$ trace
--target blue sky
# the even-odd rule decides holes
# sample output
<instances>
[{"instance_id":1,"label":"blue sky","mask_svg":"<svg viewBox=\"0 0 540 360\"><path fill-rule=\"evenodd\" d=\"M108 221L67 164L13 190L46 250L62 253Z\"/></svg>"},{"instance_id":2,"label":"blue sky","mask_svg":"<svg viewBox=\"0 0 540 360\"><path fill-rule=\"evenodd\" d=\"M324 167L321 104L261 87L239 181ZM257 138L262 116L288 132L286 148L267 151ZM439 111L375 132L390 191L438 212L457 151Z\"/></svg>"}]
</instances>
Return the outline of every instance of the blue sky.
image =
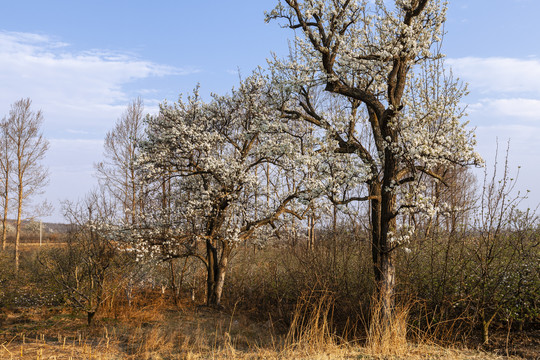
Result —
<instances>
[{"instance_id":1,"label":"blue sky","mask_svg":"<svg viewBox=\"0 0 540 360\"><path fill-rule=\"evenodd\" d=\"M247 74L258 65L264 66L271 53L286 54L290 31L281 29L277 23L264 24L264 11L272 9L276 2L272 0L127 1L123 0L93 1L19 0L3 2L0 17L0 116L7 114L11 103L23 97L31 97L35 108L42 109L45 118L44 131L52 144L46 162L50 168L51 180L44 195L57 209L48 221L61 221L59 200L80 198L95 184L93 164L101 159L103 138L132 98L142 96L148 112L155 112L163 98L174 102L180 93L188 93L200 82L203 94L226 92L239 81L237 71ZM457 76L469 83L468 110L470 123L477 128L478 150L488 163L492 161L497 137L501 148L511 138L511 165L514 170L520 165L520 189L531 189L530 207L540 202L540 190L536 180L540 174L537 164L540 157L540 32L537 24L540 2L532 0L450 0L443 51Z\"/></svg>"}]
</instances>

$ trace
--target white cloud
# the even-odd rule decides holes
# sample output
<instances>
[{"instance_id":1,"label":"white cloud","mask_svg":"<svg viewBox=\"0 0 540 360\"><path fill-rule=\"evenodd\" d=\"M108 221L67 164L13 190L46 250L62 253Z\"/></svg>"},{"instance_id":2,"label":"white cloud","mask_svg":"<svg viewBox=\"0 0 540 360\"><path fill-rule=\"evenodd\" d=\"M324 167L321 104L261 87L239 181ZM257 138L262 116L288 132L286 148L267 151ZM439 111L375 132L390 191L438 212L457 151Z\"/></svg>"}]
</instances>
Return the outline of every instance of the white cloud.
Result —
<instances>
[{"instance_id":1,"label":"white cloud","mask_svg":"<svg viewBox=\"0 0 540 360\"><path fill-rule=\"evenodd\" d=\"M537 121L537 125L540 125L540 99L518 98L512 98L492 99L489 98L485 99L481 99L478 103L470 104L468 109L471 116L477 116L488 117L492 119L496 117L499 121L512 122L532 122Z\"/></svg>"},{"instance_id":2,"label":"white cloud","mask_svg":"<svg viewBox=\"0 0 540 360\"><path fill-rule=\"evenodd\" d=\"M494 57L486 58L467 57L447 59L447 63L451 66L454 74L469 84L470 96L464 100L470 102L468 110L472 120L476 119L480 120L480 126L485 122L494 125L504 122L522 123L526 122L530 125L540 126L540 60L535 58L525 59Z\"/></svg>"},{"instance_id":3,"label":"white cloud","mask_svg":"<svg viewBox=\"0 0 540 360\"><path fill-rule=\"evenodd\" d=\"M26 33L0 32L0 104L0 111L5 114L9 111L9 104L23 97L30 97L38 108L43 109L48 126L60 129L64 127L77 128L86 128L99 127L99 132L110 127L110 122L117 118L130 98L125 88L131 82L147 78L175 75L183 75L197 71L193 69L180 69L139 59L135 56L98 50L79 52L70 52L67 44L43 35Z\"/></svg>"},{"instance_id":4,"label":"white cloud","mask_svg":"<svg viewBox=\"0 0 540 360\"><path fill-rule=\"evenodd\" d=\"M462 58L450 58L445 61L450 65L455 74L462 79L469 83L471 89L479 91L485 94L522 94L528 93L536 96L540 96L540 60L535 58L529 59L504 58L500 57L481 58L472 57L466 57Z\"/></svg>"}]
</instances>

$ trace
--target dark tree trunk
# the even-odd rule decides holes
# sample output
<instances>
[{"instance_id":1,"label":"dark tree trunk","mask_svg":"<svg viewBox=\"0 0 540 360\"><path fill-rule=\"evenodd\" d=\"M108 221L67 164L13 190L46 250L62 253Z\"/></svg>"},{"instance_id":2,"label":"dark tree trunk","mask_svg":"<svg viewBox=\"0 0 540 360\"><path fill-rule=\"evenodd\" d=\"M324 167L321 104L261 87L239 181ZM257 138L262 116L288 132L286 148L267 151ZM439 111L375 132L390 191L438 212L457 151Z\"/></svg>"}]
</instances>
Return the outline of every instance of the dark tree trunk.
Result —
<instances>
[{"instance_id":1,"label":"dark tree trunk","mask_svg":"<svg viewBox=\"0 0 540 360\"><path fill-rule=\"evenodd\" d=\"M218 263L217 250L210 240L206 240L207 250L207 302L206 300L208 306L217 305L217 300L215 296L216 275L218 271Z\"/></svg>"},{"instance_id":2,"label":"dark tree trunk","mask_svg":"<svg viewBox=\"0 0 540 360\"><path fill-rule=\"evenodd\" d=\"M95 311L87 311L87 325L90 326L92 325L93 319L96 313Z\"/></svg>"},{"instance_id":3,"label":"dark tree trunk","mask_svg":"<svg viewBox=\"0 0 540 360\"><path fill-rule=\"evenodd\" d=\"M381 277L379 285L379 298L382 308L382 315L386 322L392 318L395 304L395 271L394 262L395 258L393 249L394 245L388 234L395 233L396 229L395 206L396 208L396 195L393 187L396 183L397 173L397 166L394 155L390 149L385 149L385 155L384 178L381 191L381 206L380 259Z\"/></svg>"},{"instance_id":4,"label":"dark tree trunk","mask_svg":"<svg viewBox=\"0 0 540 360\"><path fill-rule=\"evenodd\" d=\"M392 189L392 180L396 178L396 166L392 155L387 154L385 158L385 170L383 182L373 181L369 187L371 218L372 255L374 274L377 287L377 299L381 308L381 317L386 321L392 318L395 300L395 277L394 254L392 247L391 240L388 235L396 230L396 222L394 213L396 204L396 196Z\"/></svg>"},{"instance_id":5,"label":"dark tree trunk","mask_svg":"<svg viewBox=\"0 0 540 360\"><path fill-rule=\"evenodd\" d=\"M173 263L174 259L169 260L170 279L171 287L173 291L173 300L175 305L178 306L178 289L176 283L176 271Z\"/></svg>"},{"instance_id":6,"label":"dark tree trunk","mask_svg":"<svg viewBox=\"0 0 540 360\"><path fill-rule=\"evenodd\" d=\"M369 190L369 195L372 197L370 202L371 212L371 243L372 257L375 281L378 287L382 278L382 270L380 265L381 243L380 231L381 231L381 204L380 200L381 196L381 185L377 182L371 184Z\"/></svg>"},{"instance_id":7,"label":"dark tree trunk","mask_svg":"<svg viewBox=\"0 0 540 360\"><path fill-rule=\"evenodd\" d=\"M218 251L211 241L207 241L207 255L208 259L207 274L207 306L221 307L221 298L224 285L225 276L226 274L230 252L230 247L226 244L223 245L223 249L221 253L221 257L218 256Z\"/></svg>"},{"instance_id":8,"label":"dark tree trunk","mask_svg":"<svg viewBox=\"0 0 540 360\"><path fill-rule=\"evenodd\" d=\"M382 211L379 200L372 200L371 204L372 230L371 228L372 242L372 252L373 266L377 290L378 299L382 307L383 317L390 319L394 306L395 273L393 252L389 243L388 232L392 227L393 219L390 220L388 225L388 220L384 220L388 212Z\"/></svg>"}]
</instances>

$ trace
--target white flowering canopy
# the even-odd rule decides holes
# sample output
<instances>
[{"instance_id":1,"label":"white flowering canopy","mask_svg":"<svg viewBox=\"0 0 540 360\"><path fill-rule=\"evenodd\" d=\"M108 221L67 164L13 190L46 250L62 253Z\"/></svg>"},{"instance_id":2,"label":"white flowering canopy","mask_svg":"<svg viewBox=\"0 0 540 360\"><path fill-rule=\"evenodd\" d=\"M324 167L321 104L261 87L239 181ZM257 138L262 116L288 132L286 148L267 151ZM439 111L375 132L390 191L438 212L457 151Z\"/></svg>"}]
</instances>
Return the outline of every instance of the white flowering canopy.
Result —
<instances>
[{"instance_id":1,"label":"white flowering canopy","mask_svg":"<svg viewBox=\"0 0 540 360\"><path fill-rule=\"evenodd\" d=\"M445 69L440 45L446 13L446 3L438 0L397 0L390 6L388 1L332 0L323 1L307 0L284 0L267 14L267 20L277 19L286 27L293 29L296 35L289 58L283 59L274 58L270 62L275 85L288 95L281 105L282 113L290 119L306 121L319 129L321 148L328 148L330 152L354 155L331 189L335 193L338 188L349 188L360 183L366 184L367 196L343 196L338 199L333 194L333 203L346 204L354 200L368 200L379 199L388 212L388 217L393 218L402 213L421 212L431 215L436 211L431 200L423 196L424 180L428 177L444 181L437 171L442 168L479 164L483 161L473 148L475 144L474 134L462 120L465 113L460 101L466 93L466 88Z\"/></svg>"},{"instance_id":2,"label":"white flowering canopy","mask_svg":"<svg viewBox=\"0 0 540 360\"><path fill-rule=\"evenodd\" d=\"M141 235L138 240L155 245L169 252L184 251L197 240L218 241L229 247L253 237L255 231L261 231L265 225L272 225L285 212L294 213L295 201L303 189L304 170L299 159L298 142L287 130L286 124L279 119L279 113L269 105L268 99L270 88L264 76L258 72L241 82L237 90L226 96L214 95L210 103L203 102L196 91L185 102L181 99L173 105L163 104L157 116L148 117L146 137L140 144L140 155L136 163L146 183L154 183L156 198L154 209L147 211L147 228L156 233ZM286 173L298 180L294 186L286 187L274 178L277 172Z\"/></svg>"}]
</instances>

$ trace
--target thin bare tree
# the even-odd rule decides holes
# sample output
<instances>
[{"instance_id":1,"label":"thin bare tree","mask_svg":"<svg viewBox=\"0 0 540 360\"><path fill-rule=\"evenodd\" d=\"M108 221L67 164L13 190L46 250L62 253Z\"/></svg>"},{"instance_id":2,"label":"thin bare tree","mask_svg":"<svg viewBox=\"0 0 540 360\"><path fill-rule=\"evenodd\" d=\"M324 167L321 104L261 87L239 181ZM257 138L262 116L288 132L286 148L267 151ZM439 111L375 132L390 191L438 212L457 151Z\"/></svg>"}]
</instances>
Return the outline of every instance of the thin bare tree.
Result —
<instances>
[{"instance_id":1,"label":"thin bare tree","mask_svg":"<svg viewBox=\"0 0 540 360\"><path fill-rule=\"evenodd\" d=\"M140 185L137 179L134 163L137 142L142 136L143 131L144 105L141 98L137 98L130 103L125 111L117 121L114 128L106 134L104 145L104 154L105 160L96 165L97 175L101 185L107 189L110 195L120 203L127 223L135 224L137 216L141 209Z\"/></svg>"},{"instance_id":2,"label":"thin bare tree","mask_svg":"<svg viewBox=\"0 0 540 360\"><path fill-rule=\"evenodd\" d=\"M12 185L10 180L13 170L13 147L7 134L8 127L7 126L7 119L4 117L0 126L0 146L1 150L0 161L0 173L1 199L3 208L2 227L2 251L5 250L7 242L7 220L9 209L9 202L10 192Z\"/></svg>"},{"instance_id":3,"label":"thin bare tree","mask_svg":"<svg viewBox=\"0 0 540 360\"><path fill-rule=\"evenodd\" d=\"M43 117L40 110L36 111L31 111L31 100L28 98L21 99L12 104L9 116L6 125L6 133L9 140L13 146L14 156L13 160L14 184L16 188L17 200L17 214L15 244L15 268L17 272L19 268L19 250L21 225L23 210L23 206L31 196L39 194L43 188L47 185L49 176L48 169L43 166L42 162L49 147L49 143L43 136L41 130L41 126L43 122Z\"/></svg>"}]
</instances>

